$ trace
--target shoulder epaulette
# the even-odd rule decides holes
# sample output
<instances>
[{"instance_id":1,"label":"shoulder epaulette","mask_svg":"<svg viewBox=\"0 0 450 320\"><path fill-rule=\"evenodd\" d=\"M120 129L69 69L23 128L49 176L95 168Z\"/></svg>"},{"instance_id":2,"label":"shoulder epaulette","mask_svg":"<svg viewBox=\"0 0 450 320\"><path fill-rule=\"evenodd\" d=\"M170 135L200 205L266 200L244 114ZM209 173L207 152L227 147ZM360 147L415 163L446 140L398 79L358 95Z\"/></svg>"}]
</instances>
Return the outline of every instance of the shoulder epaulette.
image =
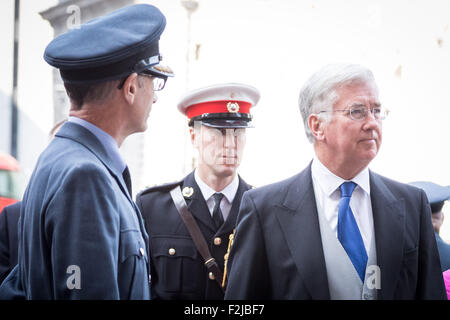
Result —
<instances>
[{"instance_id":1,"label":"shoulder epaulette","mask_svg":"<svg viewBox=\"0 0 450 320\"><path fill-rule=\"evenodd\" d=\"M175 186L180 185L183 183L183 180L179 181L164 184L160 185L149 186L138 194L137 196L141 196L148 193L155 192L164 192L168 191L167 192L174 188Z\"/></svg>"}]
</instances>

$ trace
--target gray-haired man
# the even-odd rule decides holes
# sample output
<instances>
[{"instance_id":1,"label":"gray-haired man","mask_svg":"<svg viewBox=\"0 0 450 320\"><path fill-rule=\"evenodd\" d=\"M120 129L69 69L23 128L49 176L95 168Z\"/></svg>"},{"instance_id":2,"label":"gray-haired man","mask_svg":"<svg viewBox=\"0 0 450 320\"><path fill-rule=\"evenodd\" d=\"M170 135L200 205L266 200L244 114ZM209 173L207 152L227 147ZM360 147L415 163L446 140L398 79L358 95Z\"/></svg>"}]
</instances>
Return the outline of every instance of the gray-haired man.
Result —
<instances>
[{"instance_id":1,"label":"gray-haired man","mask_svg":"<svg viewBox=\"0 0 450 320\"><path fill-rule=\"evenodd\" d=\"M446 299L436 245L431 224L428 202L424 192L416 188L390 180L369 170L368 165L378 152L382 139L382 121L387 114L379 102L378 91L372 72L358 65L328 65L313 75L301 89L299 103L308 138L313 144L316 155L308 167L292 178L247 192L242 200L234 243L229 257L230 271L225 299Z\"/></svg>"}]
</instances>

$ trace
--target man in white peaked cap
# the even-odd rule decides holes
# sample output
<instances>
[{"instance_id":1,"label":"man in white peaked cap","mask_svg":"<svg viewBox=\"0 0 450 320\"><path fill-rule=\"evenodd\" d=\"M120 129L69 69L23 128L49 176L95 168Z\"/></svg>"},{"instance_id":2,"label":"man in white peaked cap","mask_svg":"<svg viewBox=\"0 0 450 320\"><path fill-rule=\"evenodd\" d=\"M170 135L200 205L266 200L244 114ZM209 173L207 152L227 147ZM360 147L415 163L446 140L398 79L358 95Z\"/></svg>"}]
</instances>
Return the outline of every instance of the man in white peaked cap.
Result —
<instances>
[{"instance_id":1,"label":"man in white peaked cap","mask_svg":"<svg viewBox=\"0 0 450 320\"><path fill-rule=\"evenodd\" d=\"M246 139L246 128L251 126L251 118L250 109L256 105L260 96L258 90L248 85L228 83L202 88L186 93L179 102L178 110L188 117L192 146L198 150L198 163L194 171L178 182L150 188L143 191L137 196L137 203L145 221L145 227L150 236L151 268L151 296L156 299L224 299L223 278L229 237L233 232L243 192L252 188L236 173L241 161ZM186 225L180 214L180 206L188 211L198 227L192 231L191 226ZM178 193L178 204L172 193ZM198 245L199 241L204 244L203 251Z\"/></svg>"}]
</instances>

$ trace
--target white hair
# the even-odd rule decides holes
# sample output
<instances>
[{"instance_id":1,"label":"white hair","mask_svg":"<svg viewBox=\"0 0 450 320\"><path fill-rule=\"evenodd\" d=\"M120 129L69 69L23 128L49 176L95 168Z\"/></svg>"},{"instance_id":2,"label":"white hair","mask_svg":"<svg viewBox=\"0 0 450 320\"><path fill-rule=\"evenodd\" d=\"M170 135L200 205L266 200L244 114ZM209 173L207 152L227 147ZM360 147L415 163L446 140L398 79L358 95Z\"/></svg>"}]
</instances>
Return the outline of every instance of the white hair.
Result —
<instances>
[{"instance_id":1,"label":"white hair","mask_svg":"<svg viewBox=\"0 0 450 320\"><path fill-rule=\"evenodd\" d=\"M308 125L308 119L310 115L322 111L331 111L335 102L337 101L339 97L336 90L340 87L356 83L372 83L376 89L374 76L370 70L363 66L352 64L329 64L324 67L312 75L306 82L300 91L299 98L299 107L302 116L307 137L310 142L314 143L315 139ZM329 121L330 117L325 119Z\"/></svg>"}]
</instances>

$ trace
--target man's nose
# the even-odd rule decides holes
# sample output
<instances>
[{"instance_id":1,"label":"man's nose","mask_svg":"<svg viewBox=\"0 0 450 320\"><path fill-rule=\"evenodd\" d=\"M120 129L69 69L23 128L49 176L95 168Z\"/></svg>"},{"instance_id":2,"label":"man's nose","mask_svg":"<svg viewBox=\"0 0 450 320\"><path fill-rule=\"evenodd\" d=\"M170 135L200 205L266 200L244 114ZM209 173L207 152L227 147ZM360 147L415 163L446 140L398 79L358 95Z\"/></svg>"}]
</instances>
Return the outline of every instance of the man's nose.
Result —
<instances>
[{"instance_id":1,"label":"man's nose","mask_svg":"<svg viewBox=\"0 0 450 320\"><path fill-rule=\"evenodd\" d=\"M224 142L224 147L229 148L234 148L236 144L235 140L234 129L226 129L225 137Z\"/></svg>"},{"instance_id":2,"label":"man's nose","mask_svg":"<svg viewBox=\"0 0 450 320\"><path fill-rule=\"evenodd\" d=\"M372 110L368 109L366 118L364 120L364 124L363 128L366 130L373 129L378 127L381 126L381 121L380 119L376 119L374 114L373 114Z\"/></svg>"}]
</instances>

